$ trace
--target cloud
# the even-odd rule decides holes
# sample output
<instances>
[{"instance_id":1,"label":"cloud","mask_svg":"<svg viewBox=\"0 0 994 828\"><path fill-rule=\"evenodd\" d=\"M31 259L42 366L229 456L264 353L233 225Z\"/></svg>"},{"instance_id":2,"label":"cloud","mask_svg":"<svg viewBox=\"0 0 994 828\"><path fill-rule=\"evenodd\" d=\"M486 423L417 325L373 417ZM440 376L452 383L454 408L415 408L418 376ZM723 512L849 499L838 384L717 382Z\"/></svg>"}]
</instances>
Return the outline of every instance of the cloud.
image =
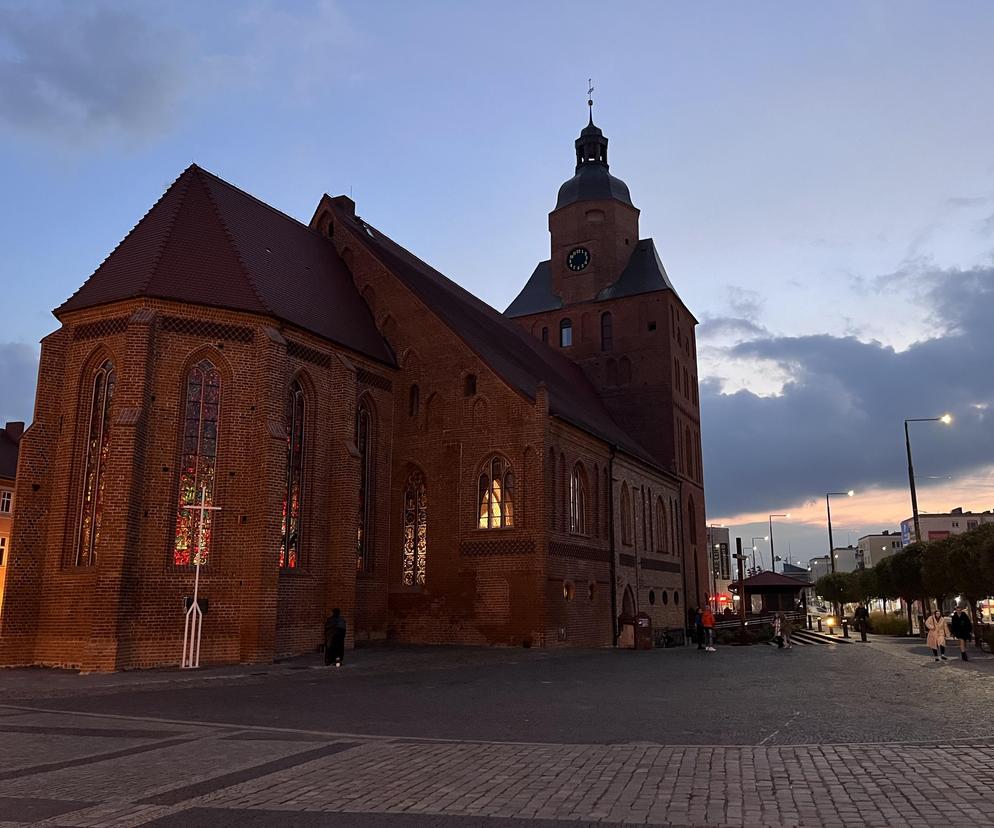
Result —
<instances>
[{"instance_id":1,"label":"cloud","mask_svg":"<svg viewBox=\"0 0 994 828\"><path fill-rule=\"evenodd\" d=\"M728 285L726 289L726 300L734 316L750 320L756 320L762 309L763 302L760 292L733 285Z\"/></svg>"},{"instance_id":2,"label":"cloud","mask_svg":"<svg viewBox=\"0 0 994 828\"><path fill-rule=\"evenodd\" d=\"M0 9L0 121L9 128L69 145L107 132L142 138L160 131L171 122L177 102L188 80L185 35L152 23L127 7L93 6L55 1Z\"/></svg>"},{"instance_id":3,"label":"cloud","mask_svg":"<svg viewBox=\"0 0 994 828\"><path fill-rule=\"evenodd\" d=\"M916 270L905 275L931 309L935 322L934 338L916 342L902 352L875 341L862 341L854 336L755 337L726 349L727 358L776 365L788 378L777 396L762 396L748 389L725 394L717 380L702 383L701 400L709 513L719 515L790 506L835 490L904 486L907 479L903 426L904 418L936 416L948 410L957 418L952 428L930 423L912 424L916 471L922 475L962 473L994 463L994 429L984 407L994 404L994 375L989 366L994 347L994 266L961 270ZM885 280L888 290L893 290L893 280Z\"/></svg>"},{"instance_id":4,"label":"cloud","mask_svg":"<svg viewBox=\"0 0 994 828\"><path fill-rule=\"evenodd\" d=\"M24 343L0 343L0 426L9 421L32 421L39 355L37 347Z\"/></svg>"},{"instance_id":5,"label":"cloud","mask_svg":"<svg viewBox=\"0 0 994 828\"><path fill-rule=\"evenodd\" d=\"M697 335L698 341L711 340L726 337L734 337L741 339L758 336L769 335L769 331L761 325L748 318L728 316L706 316L698 328Z\"/></svg>"}]
</instances>

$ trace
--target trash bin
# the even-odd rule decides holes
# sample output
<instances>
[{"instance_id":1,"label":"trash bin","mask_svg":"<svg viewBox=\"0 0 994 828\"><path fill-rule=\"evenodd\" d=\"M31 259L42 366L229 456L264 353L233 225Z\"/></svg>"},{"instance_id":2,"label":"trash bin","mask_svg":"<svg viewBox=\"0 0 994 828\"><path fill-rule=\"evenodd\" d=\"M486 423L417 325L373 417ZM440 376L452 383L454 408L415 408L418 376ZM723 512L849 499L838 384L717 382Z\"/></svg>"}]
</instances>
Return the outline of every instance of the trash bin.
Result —
<instances>
[{"instance_id":1,"label":"trash bin","mask_svg":"<svg viewBox=\"0 0 994 828\"><path fill-rule=\"evenodd\" d=\"M646 613L638 613L635 618L635 649L653 649L653 639L651 618Z\"/></svg>"}]
</instances>

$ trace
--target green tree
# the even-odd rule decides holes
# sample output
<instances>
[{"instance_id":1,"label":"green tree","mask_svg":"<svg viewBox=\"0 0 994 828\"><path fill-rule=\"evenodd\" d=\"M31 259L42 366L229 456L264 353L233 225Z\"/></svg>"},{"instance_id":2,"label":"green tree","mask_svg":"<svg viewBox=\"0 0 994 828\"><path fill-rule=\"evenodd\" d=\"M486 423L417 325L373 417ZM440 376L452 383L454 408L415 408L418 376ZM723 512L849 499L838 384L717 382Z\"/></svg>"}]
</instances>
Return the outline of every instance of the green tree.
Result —
<instances>
[{"instance_id":1,"label":"green tree","mask_svg":"<svg viewBox=\"0 0 994 828\"><path fill-rule=\"evenodd\" d=\"M849 574L837 572L827 574L818 579L814 586L817 594L834 605L840 605L852 600L852 580Z\"/></svg>"},{"instance_id":2,"label":"green tree","mask_svg":"<svg viewBox=\"0 0 994 828\"><path fill-rule=\"evenodd\" d=\"M970 607L978 643L980 639L980 627L976 623L977 617L977 604L979 600L994 593L994 524L986 524L972 530L949 538L948 561L952 591L965 597Z\"/></svg>"},{"instance_id":3,"label":"green tree","mask_svg":"<svg viewBox=\"0 0 994 828\"><path fill-rule=\"evenodd\" d=\"M954 536L942 540L929 542L925 546L923 551L921 569L922 581L925 594L936 600L937 605L941 606L942 600L954 593L953 575L950 563L950 555L958 541L958 537Z\"/></svg>"},{"instance_id":4,"label":"green tree","mask_svg":"<svg viewBox=\"0 0 994 828\"><path fill-rule=\"evenodd\" d=\"M875 567L856 570L851 576L851 591L854 602L868 603L872 598L882 597L878 574Z\"/></svg>"},{"instance_id":5,"label":"green tree","mask_svg":"<svg viewBox=\"0 0 994 828\"><path fill-rule=\"evenodd\" d=\"M923 596L924 588L922 577L922 560L924 552L925 544L921 543L913 543L905 547L888 558L889 564L887 576L890 588L895 596L900 598L905 602L907 609L908 631L909 636L913 632L912 615L912 601Z\"/></svg>"},{"instance_id":6,"label":"green tree","mask_svg":"<svg viewBox=\"0 0 994 828\"><path fill-rule=\"evenodd\" d=\"M893 556L888 556L872 567L875 574L877 597L885 600L892 600L900 597L895 586L894 576L892 566Z\"/></svg>"}]
</instances>

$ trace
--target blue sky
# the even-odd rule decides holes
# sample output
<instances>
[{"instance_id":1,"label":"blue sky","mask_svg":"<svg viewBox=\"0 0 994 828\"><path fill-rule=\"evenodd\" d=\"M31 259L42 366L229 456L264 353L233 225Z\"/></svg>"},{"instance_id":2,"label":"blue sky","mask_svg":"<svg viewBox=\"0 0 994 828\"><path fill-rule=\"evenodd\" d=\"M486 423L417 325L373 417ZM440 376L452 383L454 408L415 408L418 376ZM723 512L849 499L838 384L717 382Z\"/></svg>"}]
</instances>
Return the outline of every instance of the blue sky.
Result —
<instances>
[{"instance_id":1,"label":"blue sky","mask_svg":"<svg viewBox=\"0 0 994 828\"><path fill-rule=\"evenodd\" d=\"M994 5L989 3L599 2L416 2L67 3L0 2L0 419L30 419L36 342L57 324L49 312L76 289L185 166L194 161L305 222L322 193L352 193L362 215L501 310L548 249L547 218L559 184L572 174L572 141L585 120L586 79L594 77L595 119L610 138L612 172L626 180L641 214L642 235L654 237L678 292L700 319L707 486L712 516L738 526L769 510L812 515L786 532L817 553L823 532L810 501L826 489L857 487L874 495L852 513L853 529L894 527L905 511L900 418L957 409L954 429L920 433L921 467L937 478L922 508L991 507L994 436L984 413L994 398L994 382L987 374L994 245Z\"/></svg>"}]
</instances>

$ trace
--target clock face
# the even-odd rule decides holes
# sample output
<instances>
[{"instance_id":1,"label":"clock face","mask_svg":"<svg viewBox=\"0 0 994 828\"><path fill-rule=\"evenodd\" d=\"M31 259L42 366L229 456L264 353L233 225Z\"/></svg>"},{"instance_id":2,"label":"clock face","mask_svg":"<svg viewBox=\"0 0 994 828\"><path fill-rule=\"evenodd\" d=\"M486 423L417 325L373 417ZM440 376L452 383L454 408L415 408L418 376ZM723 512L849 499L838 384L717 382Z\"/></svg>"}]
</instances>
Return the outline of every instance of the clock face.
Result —
<instances>
[{"instance_id":1,"label":"clock face","mask_svg":"<svg viewBox=\"0 0 994 828\"><path fill-rule=\"evenodd\" d=\"M579 272L586 268L590 261L590 252L585 248L579 247L572 250L567 257L567 266L572 271Z\"/></svg>"}]
</instances>

